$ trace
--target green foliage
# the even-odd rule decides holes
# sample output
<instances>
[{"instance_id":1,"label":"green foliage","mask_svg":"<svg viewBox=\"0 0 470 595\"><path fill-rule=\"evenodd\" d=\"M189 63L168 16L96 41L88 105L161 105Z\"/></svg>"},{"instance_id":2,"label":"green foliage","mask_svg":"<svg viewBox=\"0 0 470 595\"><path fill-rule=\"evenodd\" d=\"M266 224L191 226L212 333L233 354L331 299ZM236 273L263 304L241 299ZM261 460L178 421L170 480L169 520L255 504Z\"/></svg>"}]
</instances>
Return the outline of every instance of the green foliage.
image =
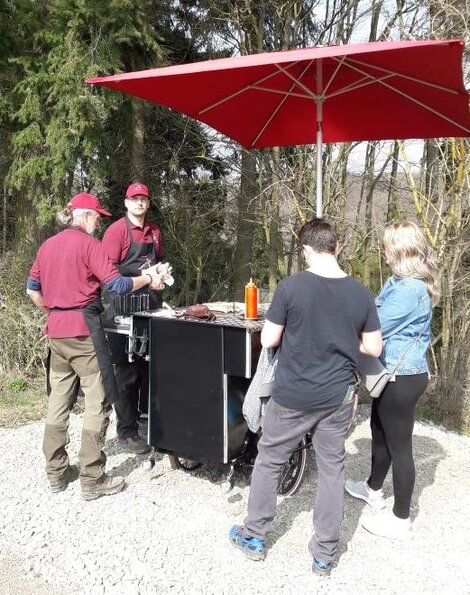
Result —
<instances>
[{"instance_id":1,"label":"green foliage","mask_svg":"<svg viewBox=\"0 0 470 595\"><path fill-rule=\"evenodd\" d=\"M0 428L11 428L43 418L46 412L48 400L45 391L45 381L44 376L29 376L27 384L23 386L19 392L15 386L19 379L21 384L23 379L11 375L11 373L0 373Z\"/></svg>"},{"instance_id":2,"label":"green foliage","mask_svg":"<svg viewBox=\"0 0 470 595\"><path fill-rule=\"evenodd\" d=\"M24 288L32 258L32 251L26 251L18 254L8 253L0 261L0 373L9 373L14 379L21 378L38 370L42 370L47 348L47 340L44 334L44 328L45 318L44 314L35 308L27 297Z\"/></svg>"},{"instance_id":3,"label":"green foliage","mask_svg":"<svg viewBox=\"0 0 470 595\"><path fill-rule=\"evenodd\" d=\"M444 418L443 414L438 408L425 404L423 405L419 405L417 409L418 417L427 421L431 422L435 424L441 424Z\"/></svg>"},{"instance_id":4,"label":"green foliage","mask_svg":"<svg viewBox=\"0 0 470 595\"><path fill-rule=\"evenodd\" d=\"M93 0L50 0L41 12L36 2L23 2L17 11L9 11L23 26L24 35L9 62L18 79L8 96L10 121L15 124L11 147L12 161L5 182L6 191L27 193L24 200L33 201L41 217L52 218L54 207L62 206L75 189L90 189L104 181L103 172L96 164L107 160L103 142L110 144L106 134L106 124L113 113L127 109L125 97L115 93L98 92L85 84L85 79L100 74L118 72L129 68L130 62L144 66L148 62L161 62L162 56L152 24L155 13L154 3L149 1L116 1L105 3Z\"/></svg>"},{"instance_id":5,"label":"green foliage","mask_svg":"<svg viewBox=\"0 0 470 595\"><path fill-rule=\"evenodd\" d=\"M23 286L37 244L54 231L54 214L76 190L95 191L116 217L122 215L124 190L136 174L151 188L154 218L163 230L167 258L174 265L176 285L164 295L176 305L211 299L230 299L230 283L234 275L234 254L246 239L240 222L248 222L254 253L243 253L260 288L267 287L276 276L283 275L290 257L295 271L297 254L290 239L304 217L313 213L315 185L312 181L315 151L310 146L281 149L278 162L270 152L251 169L244 167L236 145L213 143L205 127L182 115L84 82L89 77L248 52L347 41L356 28L353 9L332 14L335 4L326 9L325 23L318 24L315 2L290 1L179 0L0 0L0 130L2 137L0 181L6 200L0 204L6 246L0 264L0 370L8 371L13 384L1 386L17 402L30 388L15 392L16 381L42 366L47 343L42 331L44 316L24 297ZM469 215L463 213L468 193L468 141L456 143L440 142L435 164L423 163L422 180L436 187L430 203L426 201L427 186L416 179L412 201L407 178L398 172L396 190L386 198L389 219L412 213L435 234L436 247L449 246L445 266L448 278L445 296L433 319L437 366L443 370L441 411L455 392L455 411L460 411L468 366L466 323L469 297L464 291L468 270L456 268L458 222ZM341 151L336 165L333 148L324 147L324 168L330 194L325 197L325 214L350 229L351 236L340 257L342 267L377 292L390 271L380 259L375 225L351 199L346 178L348 151ZM239 183L257 178L243 212L238 212ZM445 190L443 201L436 193L441 186ZM237 263L238 270L246 270L245 263ZM407 19L406 10L396 22ZM381 204L373 195L374 207ZM136 132L139 125L144 139Z\"/></svg>"},{"instance_id":6,"label":"green foliage","mask_svg":"<svg viewBox=\"0 0 470 595\"><path fill-rule=\"evenodd\" d=\"M206 177L198 180L187 180L181 183L174 196L174 200L162 210L165 235L165 249L168 259L174 267L174 274L177 281L172 291L174 304L185 304L216 299L228 299L228 285L230 281L233 239L225 236L225 194L223 181L215 181Z\"/></svg>"},{"instance_id":7,"label":"green foliage","mask_svg":"<svg viewBox=\"0 0 470 595\"><path fill-rule=\"evenodd\" d=\"M28 387L28 383L26 379L22 378L15 378L8 381L7 385L7 389L13 392L23 392Z\"/></svg>"}]
</instances>

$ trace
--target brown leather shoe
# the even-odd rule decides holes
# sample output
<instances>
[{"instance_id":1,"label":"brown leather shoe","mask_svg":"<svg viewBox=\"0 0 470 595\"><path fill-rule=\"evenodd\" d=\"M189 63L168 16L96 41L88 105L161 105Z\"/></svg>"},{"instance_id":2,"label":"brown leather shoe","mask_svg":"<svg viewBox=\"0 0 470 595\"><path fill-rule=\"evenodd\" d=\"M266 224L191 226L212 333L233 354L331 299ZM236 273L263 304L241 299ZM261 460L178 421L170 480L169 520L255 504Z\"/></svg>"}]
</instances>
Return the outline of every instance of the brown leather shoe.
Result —
<instances>
[{"instance_id":1,"label":"brown leather shoe","mask_svg":"<svg viewBox=\"0 0 470 595\"><path fill-rule=\"evenodd\" d=\"M64 491L68 486L68 484L78 479L79 475L79 467L76 465L69 465L63 475L60 481L54 483L50 483L50 491L53 493L58 493Z\"/></svg>"},{"instance_id":2,"label":"brown leather shoe","mask_svg":"<svg viewBox=\"0 0 470 595\"><path fill-rule=\"evenodd\" d=\"M89 500L93 500L102 496L113 495L123 490L126 485L124 478L120 476L112 477L104 474L95 482L88 486L82 488L82 494L81 492L82 499L89 501Z\"/></svg>"}]
</instances>

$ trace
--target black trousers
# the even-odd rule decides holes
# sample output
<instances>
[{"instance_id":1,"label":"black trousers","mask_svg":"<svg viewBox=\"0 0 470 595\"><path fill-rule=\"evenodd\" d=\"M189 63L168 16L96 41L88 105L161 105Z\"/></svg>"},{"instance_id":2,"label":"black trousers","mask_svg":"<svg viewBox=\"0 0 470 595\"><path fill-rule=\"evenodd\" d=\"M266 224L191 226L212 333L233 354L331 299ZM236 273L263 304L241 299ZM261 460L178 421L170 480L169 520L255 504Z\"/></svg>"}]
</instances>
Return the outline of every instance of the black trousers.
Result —
<instances>
[{"instance_id":1,"label":"black trousers","mask_svg":"<svg viewBox=\"0 0 470 595\"><path fill-rule=\"evenodd\" d=\"M400 518L408 518L410 514L410 506L415 480L415 468L412 449L412 436L414 424L416 403L425 390L428 382L428 374L423 374L404 376L396 376L396 380L388 384L379 398L373 399L371 417L372 443L372 468L368 483L371 489L376 490L381 489L391 465L392 471L394 497L393 513Z\"/></svg>"},{"instance_id":2,"label":"black trousers","mask_svg":"<svg viewBox=\"0 0 470 595\"><path fill-rule=\"evenodd\" d=\"M138 420L141 412L146 414L148 410L147 404L148 400L148 362L140 359L134 362L128 362L116 364L115 371L118 390L118 397L114 404L117 421L117 437L124 438L138 433Z\"/></svg>"}]
</instances>

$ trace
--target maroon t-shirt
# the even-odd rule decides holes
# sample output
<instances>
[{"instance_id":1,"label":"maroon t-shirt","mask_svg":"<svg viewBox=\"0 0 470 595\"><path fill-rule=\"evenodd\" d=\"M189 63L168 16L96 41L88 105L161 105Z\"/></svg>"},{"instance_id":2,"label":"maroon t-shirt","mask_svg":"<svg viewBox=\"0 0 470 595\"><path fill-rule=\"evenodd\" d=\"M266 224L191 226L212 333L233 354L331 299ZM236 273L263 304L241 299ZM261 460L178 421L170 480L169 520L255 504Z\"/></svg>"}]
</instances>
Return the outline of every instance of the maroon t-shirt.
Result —
<instances>
[{"instance_id":1,"label":"maroon t-shirt","mask_svg":"<svg viewBox=\"0 0 470 595\"><path fill-rule=\"evenodd\" d=\"M30 277L40 282L45 308L78 308L86 306L96 299L100 293L100 285L107 283L118 277L119 273L110 260L99 240L82 231L72 228L68 228L45 241L40 247L30 271ZM50 338L59 338L89 336L90 334L82 312L71 311L51 310L48 314L46 333Z\"/></svg>"},{"instance_id":2,"label":"maroon t-shirt","mask_svg":"<svg viewBox=\"0 0 470 595\"><path fill-rule=\"evenodd\" d=\"M119 264L123 262L128 254L130 246L130 240L124 216L109 226L104 235L102 242L104 247L114 264ZM134 242L139 243L154 243L157 260L163 258L164 253L162 236L160 230L156 224L149 221L145 221L144 226L140 227L129 220L130 227L133 235Z\"/></svg>"}]
</instances>

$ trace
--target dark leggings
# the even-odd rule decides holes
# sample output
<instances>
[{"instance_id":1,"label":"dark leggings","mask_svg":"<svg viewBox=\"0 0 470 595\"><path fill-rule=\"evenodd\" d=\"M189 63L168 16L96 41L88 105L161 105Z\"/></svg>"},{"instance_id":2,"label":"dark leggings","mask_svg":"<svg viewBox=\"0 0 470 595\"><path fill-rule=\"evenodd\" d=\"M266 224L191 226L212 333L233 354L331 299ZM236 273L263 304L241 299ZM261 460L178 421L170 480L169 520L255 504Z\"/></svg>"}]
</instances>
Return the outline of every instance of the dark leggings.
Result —
<instances>
[{"instance_id":1,"label":"dark leggings","mask_svg":"<svg viewBox=\"0 0 470 595\"><path fill-rule=\"evenodd\" d=\"M381 489L391 464L392 466L394 501L393 513L400 518L408 518L410 514L410 506L415 480L415 468L412 449L412 437L416 404L419 398L425 390L428 382L428 374L397 376L395 381L388 384L379 398L373 400L371 416L372 444L372 465L371 474L368 480L369 487L374 490Z\"/></svg>"}]
</instances>

